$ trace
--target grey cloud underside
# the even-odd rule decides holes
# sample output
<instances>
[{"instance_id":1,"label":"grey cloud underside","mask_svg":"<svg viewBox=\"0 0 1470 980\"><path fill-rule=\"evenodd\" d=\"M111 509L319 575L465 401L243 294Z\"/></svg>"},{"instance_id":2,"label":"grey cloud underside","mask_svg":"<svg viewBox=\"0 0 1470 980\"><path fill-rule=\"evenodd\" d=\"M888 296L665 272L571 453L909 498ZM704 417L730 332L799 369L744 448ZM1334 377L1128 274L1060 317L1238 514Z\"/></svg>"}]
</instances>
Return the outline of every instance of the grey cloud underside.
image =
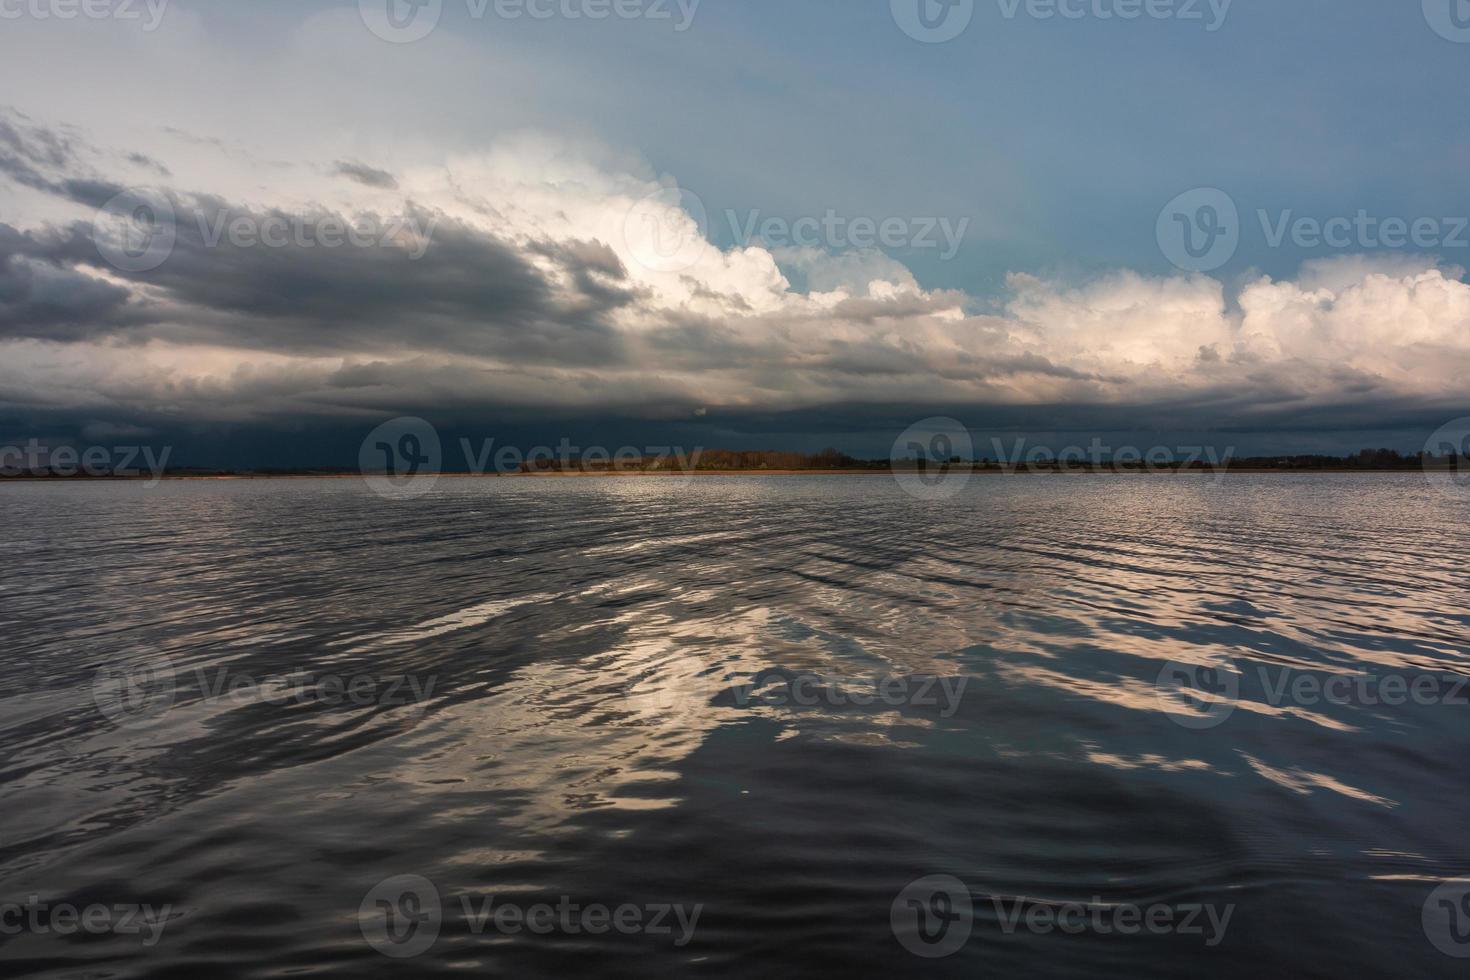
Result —
<instances>
[{"instance_id":1,"label":"grey cloud underside","mask_svg":"<svg viewBox=\"0 0 1470 980\"><path fill-rule=\"evenodd\" d=\"M919 384L934 378L960 382L1002 381L1020 376L1043 376L1102 385L1122 381L1062 365L1036 353L1019 354L956 352L948 360L937 360L919 348L874 341L824 340L821 355L804 359L800 365L772 357L769 351L751 346L716 318L679 314L666 315L662 324L650 334L664 363L674 368L696 370L715 362L726 367L745 366L831 377L924 379ZM794 318L783 323L789 342L799 347L807 331L818 332L821 321ZM908 315L934 312L937 307L932 301L916 303L903 296L895 307ZM978 326L974 330L977 346L998 345L1000 331ZM878 304L868 301L839 304L839 308L861 308L862 315L849 318L858 320L877 315L868 308Z\"/></svg>"},{"instance_id":2,"label":"grey cloud underside","mask_svg":"<svg viewBox=\"0 0 1470 980\"><path fill-rule=\"evenodd\" d=\"M407 249L379 244L324 246L291 241L280 248L234 244L225 236L211 246L213 231L241 218L256 229L271 220L300 221L280 212L253 212L208 198L188 207L178 198L176 240L171 254L157 270L126 274L109 266L96 246L93 225L80 222L25 235L7 227L0 239L0 256L6 260L3 297L0 330L8 335L67 341L118 336L135 341L155 336L293 353L350 354L411 348L565 363L600 364L620 359L621 343L604 319L637 295L621 283L623 272L581 248L544 243L536 251L555 262L571 288L555 285L514 246L442 216L414 210L406 218L434 230L421 257L414 258ZM54 298L40 290L25 258L47 265L53 277L71 282L75 295L57 310ZM307 219L306 243L326 224L340 229L351 219L323 212ZM104 274L129 279L147 290L137 296L95 277Z\"/></svg>"},{"instance_id":3,"label":"grey cloud underside","mask_svg":"<svg viewBox=\"0 0 1470 980\"><path fill-rule=\"evenodd\" d=\"M381 189L397 189L399 185L397 179L389 172L360 163L348 161L339 161L334 165L333 173L369 187Z\"/></svg>"},{"instance_id":4,"label":"grey cloud underside","mask_svg":"<svg viewBox=\"0 0 1470 980\"><path fill-rule=\"evenodd\" d=\"M157 269L129 276L156 292L150 308L160 322L193 319L176 307L205 311L212 317L201 339L294 353L354 353L405 348L576 360L592 363L616 357L619 344L604 319L631 296L608 283L614 274L584 265L573 251L547 249L577 289L559 289L515 247L446 217L415 209L384 224L389 229L402 220L433 230L419 258L407 248L381 244L312 244L325 229L352 224L353 217L323 212L306 218L303 235L277 247L233 243L227 234L211 245L215 232L241 220L250 228L285 227L301 218L279 212L253 212L212 198L177 204L176 240L169 258ZM106 271L89 226L77 223L64 231L66 259Z\"/></svg>"},{"instance_id":5,"label":"grey cloud underside","mask_svg":"<svg viewBox=\"0 0 1470 980\"><path fill-rule=\"evenodd\" d=\"M130 291L70 268L60 260L55 247L0 223L0 337L22 337L63 341L83 340L95 334L99 324L127 325L137 316L129 307Z\"/></svg>"},{"instance_id":6,"label":"grey cloud underside","mask_svg":"<svg viewBox=\"0 0 1470 980\"><path fill-rule=\"evenodd\" d=\"M0 335L67 341L113 337L135 341L155 336L293 353L352 354L408 348L589 365L621 360L621 344L605 318L637 298L615 253L596 242L544 242L518 247L442 214L411 207L402 215L343 215L324 210L304 215L243 207L214 196L166 192L174 211L174 246L162 266L133 274L112 268L99 251L91 221L21 233L6 226L0 245ZM79 151L88 147L77 137L39 126L14 112L0 116L0 177L87 208L100 208L125 188L88 171ZM237 222L250 229L290 229L277 248L234 239L228 230ZM394 183L391 174L341 163L338 170L375 187ZM427 241L407 247L384 244L386 236L416 229L427 232ZM342 228L370 228L367 245L343 242ZM529 260L534 254L550 261L565 284L552 281ZM131 280L145 289L134 295L97 277L104 275Z\"/></svg>"},{"instance_id":7,"label":"grey cloud underside","mask_svg":"<svg viewBox=\"0 0 1470 980\"><path fill-rule=\"evenodd\" d=\"M98 252L89 223L24 234L0 225L0 335L62 341L114 338L134 341L157 337L294 353L349 354L410 348L595 365L620 358L620 341L603 320L635 295L598 267L584 267L573 253L552 248L574 289L555 288L511 246L464 226L441 221L423 257L414 260L403 248L367 246L260 248L221 243L210 248L196 227L181 223L173 252L159 269L125 274L110 267ZM99 278L103 273L130 280L147 290L137 294Z\"/></svg>"}]
</instances>

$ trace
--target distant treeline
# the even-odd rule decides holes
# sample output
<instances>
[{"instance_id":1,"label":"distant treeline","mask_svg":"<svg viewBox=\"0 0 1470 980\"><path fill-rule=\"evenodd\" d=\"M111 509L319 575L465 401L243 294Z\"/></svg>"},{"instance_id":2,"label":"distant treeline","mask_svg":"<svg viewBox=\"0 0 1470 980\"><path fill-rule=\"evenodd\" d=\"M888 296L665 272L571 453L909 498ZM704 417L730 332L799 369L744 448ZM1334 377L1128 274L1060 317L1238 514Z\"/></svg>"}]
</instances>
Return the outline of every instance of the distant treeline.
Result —
<instances>
[{"instance_id":1,"label":"distant treeline","mask_svg":"<svg viewBox=\"0 0 1470 980\"><path fill-rule=\"evenodd\" d=\"M947 461L860 459L830 448L811 454L771 450L704 450L683 454L606 456L593 460L539 458L521 463L518 469L499 475L553 475L559 473L678 473L691 464L694 472L869 472L964 471L1009 473L1092 472L1170 472L1248 470L1287 471L1349 471L1470 470L1470 456L1399 453L1390 449L1368 449L1346 456L1307 454L1222 458L1216 463L1208 455L1114 459L1055 458L1050 452L1033 450L1017 460L951 458ZM360 475L356 470L337 468L230 470L170 466L164 476L175 478L347 477ZM148 473L126 476L106 474L58 474L43 470L0 473L0 479L151 479ZM447 476L473 474L445 471Z\"/></svg>"},{"instance_id":2,"label":"distant treeline","mask_svg":"<svg viewBox=\"0 0 1470 980\"><path fill-rule=\"evenodd\" d=\"M1346 470L1379 471L1456 468L1462 462L1454 455L1436 457L1426 453L1404 455L1392 449L1368 449L1343 457L1315 454L1222 458L1217 464L1206 458L1180 456L1164 461L1149 459L1106 460L1035 458L1013 461L988 458L970 460L956 456L946 461L920 460L860 459L831 448L812 454L770 450L704 450L688 458L696 472L823 471L888 472L938 469L1004 472L1110 471L1250 469L1271 470ZM617 463L544 460L522 465L521 473L583 472L680 472L687 462L675 457L646 456Z\"/></svg>"},{"instance_id":3,"label":"distant treeline","mask_svg":"<svg viewBox=\"0 0 1470 980\"><path fill-rule=\"evenodd\" d=\"M732 450L706 449L686 454L682 460L678 454L662 456L647 456L615 464L603 461L584 464L573 458L565 468L560 460L540 460L522 465L523 472L549 472L567 468L577 471L640 471L645 472L680 471L691 462L695 471L824 470L867 470L886 471L890 464L888 460L861 460L832 449L826 449L814 454L774 451Z\"/></svg>"}]
</instances>

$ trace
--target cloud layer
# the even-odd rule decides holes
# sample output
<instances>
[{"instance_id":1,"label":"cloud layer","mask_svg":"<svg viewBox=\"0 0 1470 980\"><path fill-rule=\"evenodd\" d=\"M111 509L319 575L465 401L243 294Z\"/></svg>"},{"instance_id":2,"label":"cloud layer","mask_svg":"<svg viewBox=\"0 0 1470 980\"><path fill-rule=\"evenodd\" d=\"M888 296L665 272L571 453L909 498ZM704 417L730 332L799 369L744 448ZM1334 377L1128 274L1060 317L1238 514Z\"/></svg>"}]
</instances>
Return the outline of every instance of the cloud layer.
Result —
<instances>
[{"instance_id":1,"label":"cloud layer","mask_svg":"<svg viewBox=\"0 0 1470 980\"><path fill-rule=\"evenodd\" d=\"M98 145L84 132L10 112L0 119L0 182L33 221L0 225L0 404L12 413L55 411L125 425L347 418L437 409L525 409L689 419L699 413L774 413L843 405L1189 407L1215 424L1269 423L1345 406L1431 409L1463 402L1470 369L1470 286L1431 259L1358 256L1309 263L1292 282L1256 275L1229 284L1201 275L1154 277L1123 270L1074 283L1013 273L999 302L922 286L904 265L875 249L719 247L709 242L698 202L639 161L602 146L530 133L501 138L485 148L389 169L375 161L336 157L274 164L269 187L209 178L234 172L255 151L175 130L168 140L182 158ZM171 244L161 262L133 269L116 258L130 236L162 232ZM99 209L127 187L167 215Z\"/></svg>"}]
</instances>

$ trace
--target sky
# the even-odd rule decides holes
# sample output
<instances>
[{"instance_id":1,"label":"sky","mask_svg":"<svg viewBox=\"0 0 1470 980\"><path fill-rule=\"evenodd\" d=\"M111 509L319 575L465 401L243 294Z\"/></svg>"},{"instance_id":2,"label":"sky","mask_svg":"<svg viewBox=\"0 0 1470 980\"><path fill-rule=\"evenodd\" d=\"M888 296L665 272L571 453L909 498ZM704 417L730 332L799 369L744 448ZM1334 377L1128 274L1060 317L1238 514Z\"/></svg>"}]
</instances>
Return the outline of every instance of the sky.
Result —
<instances>
[{"instance_id":1,"label":"sky","mask_svg":"<svg viewBox=\"0 0 1470 980\"><path fill-rule=\"evenodd\" d=\"M170 443L181 464L255 466L351 463L366 432L394 416L422 417L448 434L513 441L841 450L881 457L905 428L935 416L958 419L982 448L998 437L1047 443L1218 444L1253 453L1418 449L1432 430L1470 412L1470 102L1470 2L1447 0L140 0L0 0L0 444Z\"/></svg>"}]
</instances>

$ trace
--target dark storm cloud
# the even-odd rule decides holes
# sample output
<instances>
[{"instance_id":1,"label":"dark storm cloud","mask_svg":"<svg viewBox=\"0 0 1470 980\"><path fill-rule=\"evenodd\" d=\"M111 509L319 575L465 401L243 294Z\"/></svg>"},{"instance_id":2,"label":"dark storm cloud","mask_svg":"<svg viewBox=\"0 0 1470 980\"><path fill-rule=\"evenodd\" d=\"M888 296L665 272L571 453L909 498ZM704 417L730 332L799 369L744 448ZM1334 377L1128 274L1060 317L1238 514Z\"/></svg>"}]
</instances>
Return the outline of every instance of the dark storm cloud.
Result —
<instances>
[{"instance_id":1,"label":"dark storm cloud","mask_svg":"<svg viewBox=\"0 0 1470 980\"><path fill-rule=\"evenodd\" d=\"M22 337L57 341L80 340L101 328L110 330L127 324L132 318L128 310L129 292L123 288L79 272L60 263L56 243L48 243L23 234L7 225L0 224L0 336L11 338Z\"/></svg>"},{"instance_id":2,"label":"dark storm cloud","mask_svg":"<svg viewBox=\"0 0 1470 980\"><path fill-rule=\"evenodd\" d=\"M343 176L366 186L382 189L397 189L399 185L397 179L389 172L359 163L347 161L337 161L332 172L336 175Z\"/></svg>"},{"instance_id":3,"label":"dark storm cloud","mask_svg":"<svg viewBox=\"0 0 1470 980\"><path fill-rule=\"evenodd\" d=\"M1031 374L1039 374L1058 378L1082 381L1097 381L1101 382L1121 379L1109 379L1099 375L1057 364L1048 358L1029 352L1018 356L993 358L988 362L1000 375Z\"/></svg>"},{"instance_id":4,"label":"dark storm cloud","mask_svg":"<svg viewBox=\"0 0 1470 980\"><path fill-rule=\"evenodd\" d=\"M153 316L173 321L168 336L181 340L178 323L189 320L198 340L286 352L335 353L412 348L569 363L606 363L620 358L620 341L606 323L607 314L635 300L635 292L619 285L626 274L608 249L584 243L546 243L522 249L440 213L411 207L400 216L345 215L323 210L304 214L244 208L215 197L173 196L173 248L158 268L134 273L112 268L96 246L94 225L78 221L64 231L54 253L59 259L148 285ZM572 288L552 282L529 258L533 253L551 259ZM98 332L107 332L112 325L98 322Z\"/></svg>"},{"instance_id":5,"label":"dark storm cloud","mask_svg":"<svg viewBox=\"0 0 1470 980\"><path fill-rule=\"evenodd\" d=\"M629 282L626 269L614 250L602 242L578 240L561 242L540 242L531 244L530 251L552 260L569 274L575 290L593 308L600 307L609 310L632 304L643 294Z\"/></svg>"},{"instance_id":6,"label":"dark storm cloud","mask_svg":"<svg viewBox=\"0 0 1470 980\"><path fill-rule=\"evenodd\" d=\"M785 412L719 411L700 419L705 445L766 446L791 433L805 433L843 447L856 444L855 436L877 433L888 440L919 420L949 416L963 424L976 438L976 450L983 456L991 450L990 435L1025 435L1034 443L1064 445L1090 433L1158 442L1187 431L1208 444L1251 443L1266 452L1299 451L1303 434L1314 434L1322 443L1346 452L1380 444L1416 451L1428 434L1467 407L1463 404L1428 410L1414 398L1385 399L1371 404L1340 400L1308 408L1274 409L1251 415L1229 413L1190 398L1160 399L1129 405L1056 403L1029 405L935 403L919 398L903 403L873 404L851 401ZM1385 433L1386 444L1363 441L1369 431ZM882 448L875 441L866 453L873 454Z\"/></svg>"},{"instance_id":7,"label":"dark storm cloud","mask_svg":"<svg viewBox=\"0 0 1470 980\"><path fill-rule=\"evenodd\" d=\"M151 320L158 336L293 353L355 353L397 349L439 350L523 360L577 364L609 363L622 359L621 345L605 318L638 297L612 249L595 242L546 242L517 247L438 212L409 206L399 215L346 215L322 209L304 213L251 209L212 195L166 194L172 216L159 215L173 241L161 266L139 273L115 267L98 246L99 222L81 221L31 237L6 229L0 332L78 341L133 330ZM0 116L0 177L88 208L101 208L125 188L91 173L78 157L78 138L32 124L15 112ZM343 161L336 172L373 186L397 185L389 173ZM128 292L77 270L131 279L148 290L129 301ZM133 162L166 172L155 160L132 153ZM20 253L48 264L44 272L25 262ZM550 274L532 260L538 256L552 263Z\"/></svg>"}]
</instances>

